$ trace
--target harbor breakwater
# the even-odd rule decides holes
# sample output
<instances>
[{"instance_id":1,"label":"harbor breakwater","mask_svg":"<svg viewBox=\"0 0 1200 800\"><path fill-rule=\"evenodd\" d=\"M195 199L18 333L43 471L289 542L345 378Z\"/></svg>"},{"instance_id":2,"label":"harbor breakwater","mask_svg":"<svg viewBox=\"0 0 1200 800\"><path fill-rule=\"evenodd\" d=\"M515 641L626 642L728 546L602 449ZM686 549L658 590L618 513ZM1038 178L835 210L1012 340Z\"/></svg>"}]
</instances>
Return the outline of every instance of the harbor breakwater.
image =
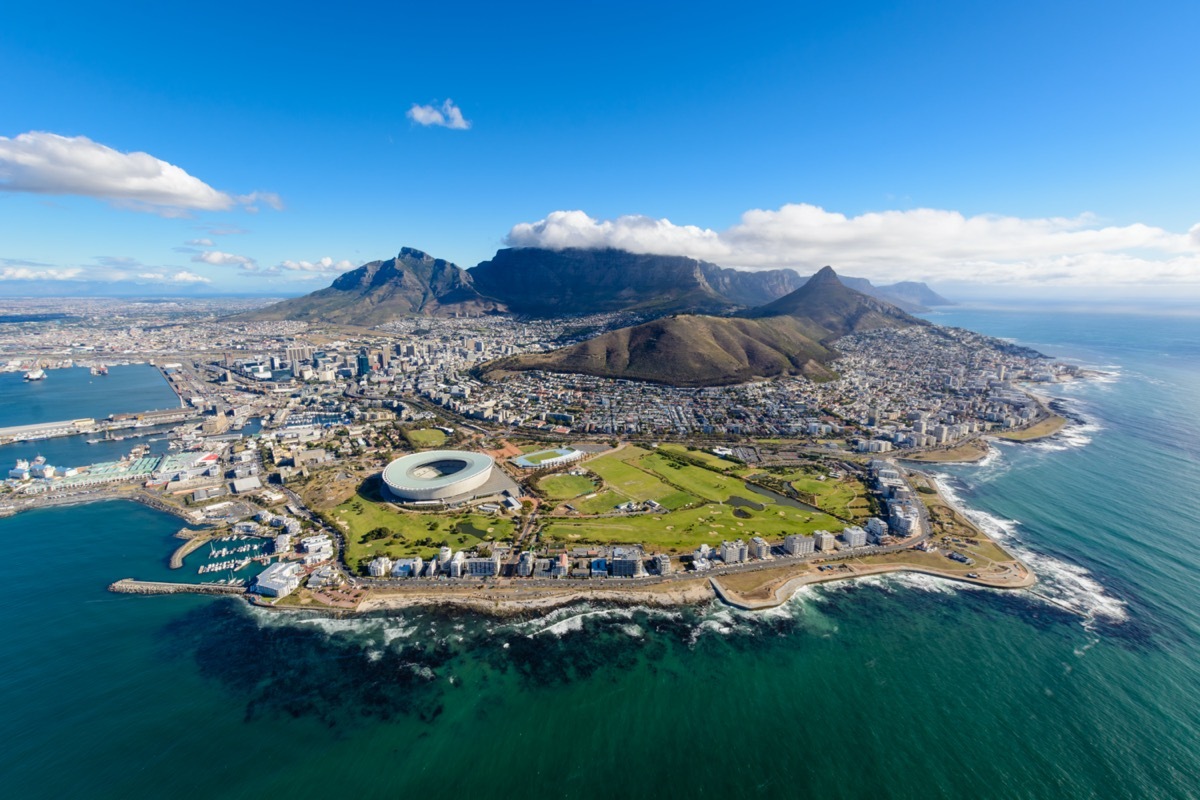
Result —
<instances>
[{"instance_id":1,"label":"harbor breakwater","mask_svg":"<svg viewBox=\"0 0 1200 800\"><path fill-rule=\"evenodd\" d=\"M236 585L175 583L170 582L142 581L130 578L124 578L109 585L108 590L115 593L153 595L189 593L193 594L224 595L233 594L240 595L245 593L245 588Z\"/></svg>"}]
</instances>

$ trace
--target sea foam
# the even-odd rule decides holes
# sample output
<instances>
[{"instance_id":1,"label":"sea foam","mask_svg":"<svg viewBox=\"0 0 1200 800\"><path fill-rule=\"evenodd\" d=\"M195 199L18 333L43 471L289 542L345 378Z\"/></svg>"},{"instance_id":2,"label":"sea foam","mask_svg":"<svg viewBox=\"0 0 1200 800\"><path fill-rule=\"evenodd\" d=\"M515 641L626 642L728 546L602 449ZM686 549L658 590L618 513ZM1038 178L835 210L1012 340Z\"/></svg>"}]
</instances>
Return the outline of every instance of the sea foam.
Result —
<instances>
[{"instance_id":1,"label":"sea foam","mask_svg":"<svg viewBox=\"0 0 1200 800\"><path fill-rule=\"evenodd\" d=\"M1122 601L1108 594L1102 584L1084 567L1063 561L1032 549L1025 541L1018 521L1005 519L964 505L947 475L934 475L938 488L949 502L988 535L1027 564L1039 578L1037 586L1023 593L1081 616L1087 624L1100 620L1119 624L1128 619L1127 608Z\"/></svg>"}]
</instances>

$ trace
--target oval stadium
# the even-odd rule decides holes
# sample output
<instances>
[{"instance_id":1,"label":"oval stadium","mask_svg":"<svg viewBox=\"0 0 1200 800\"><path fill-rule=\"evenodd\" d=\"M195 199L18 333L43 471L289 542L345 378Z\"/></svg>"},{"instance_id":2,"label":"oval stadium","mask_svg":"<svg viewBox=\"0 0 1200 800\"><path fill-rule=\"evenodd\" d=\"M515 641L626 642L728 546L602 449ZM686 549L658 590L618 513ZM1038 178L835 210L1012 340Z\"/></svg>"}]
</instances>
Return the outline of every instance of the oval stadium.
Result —
<instances>
[{"instance_id":1,"label":"oval stadium","mask_svg":"<svg viewBox=\"0 0 1200 800\"><path fill-rule=\"evenodd\" d=\"M383 471L382 478L386 493L402 502L443 501L462 498L485 484L492 476L494 460L486 455L464 451L438 450L402 456L388 464Z\"/></svg>"}]
</instances>

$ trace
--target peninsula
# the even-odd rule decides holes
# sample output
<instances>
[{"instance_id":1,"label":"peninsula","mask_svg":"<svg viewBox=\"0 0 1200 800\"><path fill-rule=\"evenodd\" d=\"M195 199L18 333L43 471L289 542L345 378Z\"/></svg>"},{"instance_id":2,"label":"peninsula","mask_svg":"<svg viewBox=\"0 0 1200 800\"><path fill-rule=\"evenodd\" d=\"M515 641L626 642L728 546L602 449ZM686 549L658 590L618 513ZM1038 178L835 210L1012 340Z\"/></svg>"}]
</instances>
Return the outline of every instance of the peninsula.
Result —
<instances>
[{"instance_id":1,"label":"peninsula","mask_svg":"<svg viewBox=\"0 0 1200 800\"><path fill-rule=\"evenodd\" d=\"M806 280L789 272L747 274L688 259L598 252L505 251L471 271L407 247L393 260L370 262L310 296L260 308L127 307L108 330L101 318L43 302L24 310L41 335L1 344L18 353L9 370L45 369L50 384L58 367L138 359L157 364L180 399L181 409L7 430L10 440L86 435L151 424L171 441L166 454L139 448L119 461L86 464L16 463L5 484L0 513L115 497L140 500L186 520L172 563L179 581L142 583L135 576L114 576L113 591L242 594L260 607L345 614L416 605L443 605L496 613L533 612L577 601L662 605L717 600L748 609L777 605L807 584L904 571L1005 589L1025 588L1036 580L1029 568L970 523L919 469L918 461L968 460L986 453L992 439L1023 441L1054 434L1065 422L1047 398L1029 389L1079 377L1079 370L1008 342L923 321L828 267ZM602 313L562 314L569 298L587 298ZM501 266L524 291L502 297ZM907 296L942 301L938 296L909 286ZM553 268L573 277L570 284L545 276ZM92 343L81 349L79 327L86 324Z\"/></svg>"}]
</instances>

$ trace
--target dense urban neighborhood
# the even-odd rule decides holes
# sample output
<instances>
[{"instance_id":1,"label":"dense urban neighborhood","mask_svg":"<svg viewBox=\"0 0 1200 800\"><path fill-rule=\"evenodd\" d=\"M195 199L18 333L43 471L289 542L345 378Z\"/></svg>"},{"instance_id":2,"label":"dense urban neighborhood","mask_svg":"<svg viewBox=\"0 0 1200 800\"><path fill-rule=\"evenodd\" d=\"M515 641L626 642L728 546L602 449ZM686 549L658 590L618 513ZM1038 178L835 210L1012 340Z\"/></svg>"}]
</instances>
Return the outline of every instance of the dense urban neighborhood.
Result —
<instances>
[{"instance_id":1,"label":"dense urban neighborhood","mask_svg":"<svg viewBox=\"0 0 1200 800\"><path fill-rule=\"evenodd\" d=\"M929 514L937 494L900 459L957 458L983 436L1012 435L1058 419L1032 387L1077 377L1077 370L1028 350L963 330L926 326L858 332L840 338L835 378L821 381L788 376L728 386L692 387L532 370L498 376L479 368L514 354L549 351L639 321L628 313L542 319L495 315L405 318L363 330L295 321L245 320L205 302L75 306L44 314L30 300L23 334L0 344L11 356L2 369L53 383L57 369L88 368L95 377L120 364L143 363L160 371L178 398L177 406L95 419L61 420L0 430L0 444L66 436L102 442L128 437L133 449L119 460L81 465L20 458L7 471L3 512L111 495L132 497L175 512L189 522L176 560L207 554L193 580L204 586L250 591L261 603L308 602L354 608L367 596L471 582L512 582L529 587L667 583L794 567L829 579L864 559L912 558L980 580L1012 581L1002 553L981 554L982 541L963 524L937 526ZM388 470L411 461L435 490L398 489ZM150 440L170 441L165 452L151 452ZM479 479L456 473L468 461Z\"/></svg>"}]
</instances>

